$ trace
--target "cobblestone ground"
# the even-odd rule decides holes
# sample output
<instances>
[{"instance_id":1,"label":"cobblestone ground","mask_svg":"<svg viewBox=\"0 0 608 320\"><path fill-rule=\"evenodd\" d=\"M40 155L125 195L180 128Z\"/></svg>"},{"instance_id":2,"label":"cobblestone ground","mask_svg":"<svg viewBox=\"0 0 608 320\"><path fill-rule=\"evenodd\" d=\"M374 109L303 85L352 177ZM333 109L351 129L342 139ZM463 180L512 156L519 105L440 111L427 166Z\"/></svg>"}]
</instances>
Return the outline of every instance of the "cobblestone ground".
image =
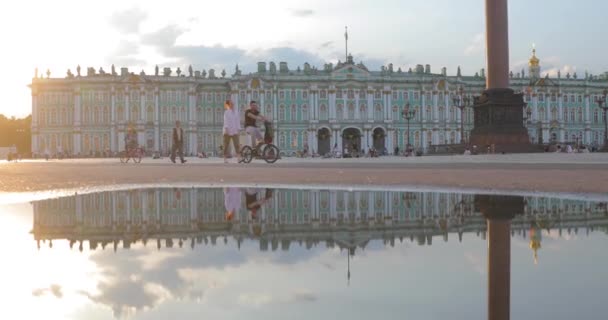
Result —
<instances>
[{"instance_id":1,"label":"cobblestone ground","mask_svg":"<svg viewBox=\"0 0 608 320\"><path fill-rule=\"evenodd\" d=\"M129 184L172 183L270 183L293 184L388 185L431 187L445 187L469 189L487 189L608 194L608 154L518 154L513 155L437 156L406 158L398 157L347 159L311 159L285 158L272 165L256 160L251 164L224 163L220 158L205 159L189 158L186 164L171 164L167 158L154 160L146 157L141 164L122 164L116 159L98 159L34 160L11 163L0 161L0 192L47 191L51 190Z\"/></svg>"}]
</instances>

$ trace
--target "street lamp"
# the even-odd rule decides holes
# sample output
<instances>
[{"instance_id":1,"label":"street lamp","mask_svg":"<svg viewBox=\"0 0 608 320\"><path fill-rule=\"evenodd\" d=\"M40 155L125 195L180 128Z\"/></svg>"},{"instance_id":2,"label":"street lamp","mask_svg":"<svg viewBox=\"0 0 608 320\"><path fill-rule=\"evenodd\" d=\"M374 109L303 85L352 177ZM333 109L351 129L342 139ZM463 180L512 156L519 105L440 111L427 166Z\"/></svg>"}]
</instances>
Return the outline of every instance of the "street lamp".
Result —
<instances>
[{"instance_id":1,"label":"street lamp","mask_svg":"<svg viewBox=\"0 0 608 320\"><path fill-rule=\"evenodd\" d=\"M531 123L531 119L532 111L529 106L528 108L527 106L526 111L526 115L523 119L526 130L528 130L528 124Z\"/></svg>"},{"instance_id":2,"label":"street lamp","mask_svg":"<svg viewBox=\"0 0 608 320\"><path fill-rule=\"evenodd\" d=\"M597 97L596 98L596 102L601 109L602 109L604 113L603 114L605 127L604 136L604 148L603 146L604 151L608 151L608 120L607 116L608 110L608 105L606 105L608 93L608 89L603 90L603 96Z\"/></svg>"},{"instance_id":3,"label":"street lamp","mask_svg":"<svg viewBox=\"0 0 608 320\"><path fill-rule=\"evenodd\" d=\"M410 139L410 120L414 118L415 116L416 110L414 109L410 109L410 103L406 104L405 108L402 112L402 116L407 120L407 139L406 154L408 154L409 156L411 146Z\"/></svg>"},{"instance_id":4,"label":"street lamp","mask_svg":"<svg viewBox=\"0 0 608 320\"><path fill-rule=\"evenodd\" d=\"M453 98L453 105L459 109L460 109L461 116L460 123L461 139L460 143L464 145L466 142L465 143L464 121L464 109L469 106L470 102L470 98L467 96L463 97L464 93L464 90L461 86L460 91L460 95L456 97Z\"/></svg>"}]
</instances>

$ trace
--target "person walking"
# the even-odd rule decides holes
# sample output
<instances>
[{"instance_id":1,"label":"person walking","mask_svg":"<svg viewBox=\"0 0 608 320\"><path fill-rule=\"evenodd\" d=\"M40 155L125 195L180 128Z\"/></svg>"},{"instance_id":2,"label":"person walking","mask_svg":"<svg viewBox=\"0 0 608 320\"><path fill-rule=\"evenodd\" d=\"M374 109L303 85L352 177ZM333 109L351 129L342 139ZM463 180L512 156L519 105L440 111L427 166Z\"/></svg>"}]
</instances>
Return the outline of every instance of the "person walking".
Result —
<instances>
[{"instance_id":1,"label":"person walking","mask_svg":"<svg viewBox=\"0 0 608 320\"><path fill-rule=\"evenodd\" d=\"M175 162L176 154L176 150L179 154L180 158L182 164L188 161L184 159L183 154L183 130L180 125L180 121L179 120L175 122L175 128L173 128L173 142L171 154L171 158L170 158L173 163L177 163Z\"/></svg>"},{"instance_id":2,"label":"person walking","mask_svg":"<svg viewBox=\"0 0 608 320\"><path fill-rule=\"evenodd\" d=\"M226 100L224 105L225 109L223 123L223 143L224 163L228 163L228 154L230 149L229 146L231 140L233 143L234 149L238 156L238 162L240 162L239 135L241 130L240 117L238 113L234 108L234 103L230 100Z\"/></svg>"}]
</instances>

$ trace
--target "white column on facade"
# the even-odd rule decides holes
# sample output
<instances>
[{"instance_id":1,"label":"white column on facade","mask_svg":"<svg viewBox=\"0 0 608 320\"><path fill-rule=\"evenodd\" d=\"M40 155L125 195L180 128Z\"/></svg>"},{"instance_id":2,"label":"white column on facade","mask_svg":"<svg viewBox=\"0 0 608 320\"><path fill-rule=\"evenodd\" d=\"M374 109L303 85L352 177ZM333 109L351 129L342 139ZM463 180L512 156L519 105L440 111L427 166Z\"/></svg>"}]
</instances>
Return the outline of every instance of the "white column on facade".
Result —
<instances>
[{"instance_id":1,"label":"white column on facade","mask_svg":"<svg viewBox=\"0 0 608 320\"><path fill-rule=\"evenodd\" d=\"M344 120L348 119L348 110L346 97L342 101L343 106L342 113L342 119ZM344 97L348 96L347 95L347 93L346 93L342 96ZM347 92L346 90L345 92Z\"/></svg>"},{"instance_id":2,"label":"white column on facade","mask_svg":"<svg viewBox=\"0 0 608 320\"><path fill-rule=\"evenodd\" d=\"M189 99L188 108L189 113L188 122L189 146L187 151L184 152L195 155L198 153L197 147L198 145L197 141L196 122L197 124L196 117L196 92L194 87L190 87L188 94Z\"/></svg>"},{"instance_id":3,"label":"white column on facade","mask_svg":"<svg viewBox=\"0 0 608 320\"><path fill-rule=\"evenodd\" d=\"M335 89L331 89L328 91L329 97L329 116L330 120L335 120L336 118L336 96Z\"/></svg>"},{"instance_id":4,"label":"white column on facade","mask_svg":"<svg viewBox=\"0 0 608 320\"><path fill-rule=\"evenodd\" d=\"M344 152L342 142L343 138L342 140L341 134L342 134L340 130L335 130L335 134L338 146L338 150L343 154ZM332 147L333 149L333 146Z\"/></svg>"},{"instance_id":5,"label":"white column on facade","mask_svg":"<svg viewBox=\"0 0 608 320\"><path fill-rule=\"evenodd\" d=\"M373 148L373 136L372 138L373 131L371 129L367 129L366 131L366 135L367 149L368 151L372 146Z\"/></svg>"},{"instance_id":6,"label":"white column on facade","mask_svg":"<svg viewBox=\"0 0 608 320\"><path fill-rule=\"evenodd\" d=\"M154 93L154 99L155 107L154 105L155 110L154 117L154 151L159 153L160 149L160 114L161 116L160 107L160 102L159 89L160 88L156 87Z\"/></svg>"},{"instance_id":7,"label":"white column on facade","mask_svg":"<svg viewBox=\"0 0 608 320\"><path fill-rule=\"evenodd\" d=\"M532 113L533 111L532 115L533 121L539 121L540 119L538 111L538 98L536 94L533 94L532 97L532 106L533 104Z\"/></svg>"},{"instance_id":8,"label":"white column on facade","mask_svg":"<svg viewBox=\"0 0 608 320\"><path fill-rule=\"evenodd\" d=\"M583 143L588 144L592 142L591 135L591 130L587 130L590 126L591 122L590 115L590 99L589 95L586 95L585 98L584 118L585 128L586 126L585 131L584 139ZM601 123L603 119L602 118L603 113L601 111L600 114L600 123Z\"/></svg>"},{"instance_id":9,"label":"white column on facade","mask_svg":"<svg viewBox=\"0 0 608 320\"><path fill-rule=\"evenodd\" d=\"M421 107L420 111L421 113L421 118L424 123L429 120L431 119L427 119L426 108L426 100L425 93L422 91L420 91Z\"/></svg>"},{"instance_id":10,"label":"white column on facade","mask_svg":"<svg viewBox=\"0 0 608 320\"><path fill-rule=\"evenodd\" d=\"M80 89L78 86L74 91L74 112L73 125L74 129L73 138L73 154L79 155L82 151L81 134L82 136L81 127L81 96ZM46 144L48 146L48 140Z\"/></svg>"},{"instance_id":11,"label":"white column on facade","mask_svg":"<svg viewBox=\"0 0 608 320\"><path fill-rule=\"evenodd\" d=\"M144 123L145 123L144 119L146 119L146 111L145 104L146 102L145 89L142 85L140 88L140 96L139 115L139 119L137 119L138 124L137 133L138 139L138 143L141 147L146 145L145 140L145 130Z\"/></svg>"},{"instance_id":12,"label":"white column on facade","mask_svg":"<svg viewBox=\"0 0 608 320\"><path fill-rule=\"evenodd\" d=\"M391 91L387 91L386 97L387 101L386 113L385 120L391 120L392 118L392 93Z\"/></svg>"},{"instance_id":13,"label":"white column on facade","mask_svg":"<svg viewBox=\"0 0 608 320\"><path fill-rule=\"evenodd\" d=\"M374 119L374 110L373 95L373 91L371 90L367 90L367 109L366 107L367 115L367 120L369 121L373 121Z\"/></svg>"},{"instance_id":14,"label":"white column on facade","mask_svg":"<svg viewBox=\"0 0 608 320\"><path fill-rule=\"evenodd\" d=\"M394 133L394 129L388 129L387 132L386 144L387 151L389 154L393 153L394 149L393 142Z\"/></svg>"},{"instance_id":15,"label":"white column on facade","mask_svg":"<svg viewBox=\"0 0 608 320\"><path fill-rule=\"evenodd\" d=\"M433 114L433 120L434 122L438 122L439 120L438 101L438 97L437 92L433 91L432 94L433 107L432 105L433 110L432 112Z\"/></svg>"},{"instance_id":16,"label":"white column on facade","mask_svg":"<svg viewBox=\"0 0 608 320\"><path fill-rule=\"evenodd\" d=\"M315 112L316 110L314 100L314 91L309 89L308 90L308 96L309 100L308 105L309 115L308 113L309 118L307 119L302 119L305 120L314 120L315 118Z\"/></svg>"},{"instance_id":17,"label":"white column on facade","mask_svg":"<svg viewBox=\"0 0 608 320\"><path fill-rule=\"evenodd\" d=\"M273 100L273 117L272 117L275 121L275 123L278 119L278 90L275 88L276 89L272 90ZM275 131L276 133L276 130ZM278 144L278 141L277 142Z\"/></svg>"},{"instance_id":18,"label":"white column on facade","mask_svg":"<svg viewBox=\"0 0 608 320\"><path fill-rule=\"evenodd\" d=\"M357 121L361 121L360 109L359 96L359 91L356 91L355 94L355 103L354 101L355 107L355 120Z\"/></svg>"},{"instance_id":19,"label":"white column on facade","mask_svg":"<svg viewBox=\"0 0 608 320\"><path fill-rule=\"evenodd\" d=\"M155 190L155 196L156 214L155 221L156 219L157 228L160 226L161 218L160 214L161 210L161 203L160 190L156 189L158 190Z\"/></svg>"},{"instance_id":20,"label":"white column on facade","mask_svg":"<svg viewBox=\"0 0 608 320\"><path fill-rule=\"evenodd\" d=\"M111 152L116 152L118 151L117 146L117 129L116 124L117 126L116 113L116 99L115 88L113 85L111 88L111 120L110 143L110 148Z\"/></svg>"},{"instance_id":21,"label":"white column on facade","mask_svg":"<svg viewBox=\"0 0 608 320\"><path fill-rule=\"evenodd\" d=\"M563 112L563 97L561 93L557 96L558 102L558 112L557 119L556 119L559 123L559 142L564 142L565 140L565 132L564 128L565 124L564 124L566 119L564 119Z\"/></svg>"},{"instance_id":22,"label":"white column on facade","mask_svg":"<svg viewBox=\"0 0 608 320\"><path fill-rule=\"evenodd\" d=\"M124 97L125 99L124 104L125 102L125 106L124 110L125 114L124 118L126 123L127 123L131 120L130 117L130 93L128 85L127 87L126 85Z\"/></svg>"},{"instance_id":23,"label":"white column on facade","mask_svg":"<svg viewBox=\"0 0 608 320\"><path fill-rule=\"evenodd\" d=\"M39 130L38 123L38 89L32 85L32 105L31 140L31 153L38 153L40 152L38 144L38 134ZM64 146L65 149L68 146Z\"/></svg>"},{"instance_id":24,"label":"white column on facade","mask_svg":"<svg viewBox=\"0 0 608 320\"><path fill-rule=\"evenodd\" d=\"M373 219L375 217L374 212L375 203L374 200L374 192L368 191L368 211L367 213L368 217L368 221Z\"/></svg>"}]
</instances>

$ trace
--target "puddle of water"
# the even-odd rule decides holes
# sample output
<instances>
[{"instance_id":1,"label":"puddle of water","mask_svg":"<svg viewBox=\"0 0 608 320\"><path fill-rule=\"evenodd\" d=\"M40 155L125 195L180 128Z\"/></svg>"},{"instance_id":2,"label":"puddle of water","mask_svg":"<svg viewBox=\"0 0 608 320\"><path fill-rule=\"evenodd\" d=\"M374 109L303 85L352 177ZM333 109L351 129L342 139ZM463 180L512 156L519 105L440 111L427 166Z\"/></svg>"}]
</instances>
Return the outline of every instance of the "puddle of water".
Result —
<instances>
[{"instance_id":1,"label":"puddle of water","mask_svg":"<svg viewBox=\"0 0 608 320\"><path fill-rule=\"evenodd\" d=\"M177 315L182 319L207 317L224 318L342 318L357 319L406 317L428 319L460 318L481 319L510 309L513 319L545 318L558 319L602 319L608 264L605 248L608 243L608 205L582 197L574 199L530 196L508 196L353 188L349 190L256 188L252 186L208 188L177 187L87 192L23 204L6 204L0 207L0 231L8 245L4 253L0 298L12 302L1 312L22 318L161 319ZM504 300L488 304L488 296L510 295L506 310Z\"/></svg>"}]
</instances>

